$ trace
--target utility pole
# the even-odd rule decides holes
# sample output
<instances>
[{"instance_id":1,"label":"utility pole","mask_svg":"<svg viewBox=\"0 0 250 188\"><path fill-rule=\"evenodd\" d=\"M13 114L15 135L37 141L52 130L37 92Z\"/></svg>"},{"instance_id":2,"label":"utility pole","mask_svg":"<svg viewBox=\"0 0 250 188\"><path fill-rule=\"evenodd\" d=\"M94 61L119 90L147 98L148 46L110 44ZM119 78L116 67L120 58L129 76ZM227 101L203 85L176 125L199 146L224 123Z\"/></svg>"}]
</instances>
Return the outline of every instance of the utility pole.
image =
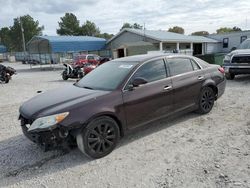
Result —
<instances>
[{"instance_id":1,"label":"utility pole","mask_svg":"<svg viewBox=\"0 0 250 188\"><path fill-rule=\"evenodd\" d=\"M23 51L25 54L26 50L25 41L24 35L24 31L21 19L21 17L19 18L21 29L22 38L23 46Z\"/></svg>"}]
</instances>

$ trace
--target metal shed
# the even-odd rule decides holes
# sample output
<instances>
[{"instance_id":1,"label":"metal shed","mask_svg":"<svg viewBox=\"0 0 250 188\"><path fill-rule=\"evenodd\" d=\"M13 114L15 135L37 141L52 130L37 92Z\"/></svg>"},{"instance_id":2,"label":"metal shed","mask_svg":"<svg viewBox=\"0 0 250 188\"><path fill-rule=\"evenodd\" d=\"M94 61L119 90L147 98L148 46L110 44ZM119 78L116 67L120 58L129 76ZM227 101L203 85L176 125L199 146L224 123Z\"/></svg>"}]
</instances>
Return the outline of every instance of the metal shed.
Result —
<instances>
[{"instance_id":1,"label":"metal shed","mask_svg":"<svg viewBox=\"0 0 250 188\"><path fill-rule=\"evenodd\" d=\"M89 36L34 36L27 44L27 49L31 57L31 59L35 59L40 61L42 63L47 63L52 61L53 59L53 62L58 62L60 57L62 57L62 54L72 53L76 53L94 51L99 51L104 49L105 48L106 40L102 38L93 37Z\"/></svg>"}]
</instances>

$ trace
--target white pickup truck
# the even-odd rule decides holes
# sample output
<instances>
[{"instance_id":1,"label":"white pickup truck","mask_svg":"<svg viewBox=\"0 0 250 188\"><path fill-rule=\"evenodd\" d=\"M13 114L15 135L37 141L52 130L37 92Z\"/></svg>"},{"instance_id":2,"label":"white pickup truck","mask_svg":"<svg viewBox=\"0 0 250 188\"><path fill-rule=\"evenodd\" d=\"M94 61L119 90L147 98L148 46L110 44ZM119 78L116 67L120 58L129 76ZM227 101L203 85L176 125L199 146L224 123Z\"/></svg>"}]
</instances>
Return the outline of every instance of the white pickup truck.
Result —
<instances>
[{"instance_id":1,"label":"white pickup truck","mask_svg":"<svg viewBox=\"0 0 250 188\"><path fill-rule=\"evenodd\" d=\"M225 75L227 79L231 80L235 78L235 75L244 74L250 74L250 39L247 39L243 42L242 42L238 49L234 50L225 56L225 57L223 61L223 66L225 70Z\"/></svg>"}]
</instances>

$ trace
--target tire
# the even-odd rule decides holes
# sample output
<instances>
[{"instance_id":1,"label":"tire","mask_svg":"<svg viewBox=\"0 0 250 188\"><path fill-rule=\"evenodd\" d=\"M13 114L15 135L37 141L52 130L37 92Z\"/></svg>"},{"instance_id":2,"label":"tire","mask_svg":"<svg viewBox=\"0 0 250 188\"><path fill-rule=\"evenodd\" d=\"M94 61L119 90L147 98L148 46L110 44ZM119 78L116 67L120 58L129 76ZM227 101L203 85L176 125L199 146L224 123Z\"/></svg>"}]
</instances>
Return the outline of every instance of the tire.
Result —
<instances>
[{"instance_id":1,"label":"tire","mask_svg":"<svg viewBox=\"0 0 250 188\"><path fill-rule=\"evenodd\" d=\"M235 78L235 74L231 73L226 73L225 75L226 79L231 80L233 80Z\"/></svg>"},{"instance_id":2,"label":"tire","mask_svg":"<svg viewBox=\"0 0 250 188\"><path fill-rule=\"evenodd\" d=\"M84 77L84 73L82 71L81 73L80 71L79 76L80 79Z\"/></svg>"},{"instance_id":3,"label":"tire","mask_svg":"<svg viewBox=\"0 0 250 188\"><path fill-rule=\"evenodd\" d=\"M10 78L7 76L5 78L5 83L9 83Z\"/></svg>"},{"instance_id":4,"label":"tire","mask_svg":"<svg viewBox=\"0 0 250 188\"><path fill-rule=\"evenodd\" d=\"M64 80L68 80L67 71L65 71L67 70L63 71L62 76L63 81Z\"/></svg>"},{"instance_id":5,"label":"tire","mask_svg":"<svg viewBox=\"0 0 250 188\"><path fill-rule=\"evenodd\" d=\"M120 133L119 128L115 120L107 116L103 116L95 119L88 124L87 125L82 131L82 132L77 135L76 139L79 150L87 156L95 159L103 157L107 155L112 152L114 148L115 148L120 136Z\"/></svg>"},{"instance_id":6,"label":"tire","mask_svg":"<svg viewBox=\"0 0 250 188\"><path fill-rule=\"evenodd\" d=\"M214 104L215 98L215 94L212 88L208 87L204 87L201 91L201 92L198 105L199 107L197 111L197 112L201 114L205 114L209 113L212 109Z\"/></svg>"}]
</instances>

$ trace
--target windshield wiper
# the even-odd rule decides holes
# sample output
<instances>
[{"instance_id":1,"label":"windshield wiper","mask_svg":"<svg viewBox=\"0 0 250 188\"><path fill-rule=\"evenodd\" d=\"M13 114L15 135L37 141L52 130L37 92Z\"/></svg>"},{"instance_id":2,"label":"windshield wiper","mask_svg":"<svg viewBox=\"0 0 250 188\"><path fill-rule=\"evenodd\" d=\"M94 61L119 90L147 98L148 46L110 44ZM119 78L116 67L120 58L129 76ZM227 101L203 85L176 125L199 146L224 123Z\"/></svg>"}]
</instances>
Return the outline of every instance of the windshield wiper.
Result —
<instances>
[{"instance_id":1,"label":"windshield wiper","mask_svg":"<svg viewBox=\"0 0 250 188\"><path fill-rule=\"evenodd\" d=\"M93 90L93 88L86 86L85 86L82 88Z\"/></svg>"}]
</instances>

